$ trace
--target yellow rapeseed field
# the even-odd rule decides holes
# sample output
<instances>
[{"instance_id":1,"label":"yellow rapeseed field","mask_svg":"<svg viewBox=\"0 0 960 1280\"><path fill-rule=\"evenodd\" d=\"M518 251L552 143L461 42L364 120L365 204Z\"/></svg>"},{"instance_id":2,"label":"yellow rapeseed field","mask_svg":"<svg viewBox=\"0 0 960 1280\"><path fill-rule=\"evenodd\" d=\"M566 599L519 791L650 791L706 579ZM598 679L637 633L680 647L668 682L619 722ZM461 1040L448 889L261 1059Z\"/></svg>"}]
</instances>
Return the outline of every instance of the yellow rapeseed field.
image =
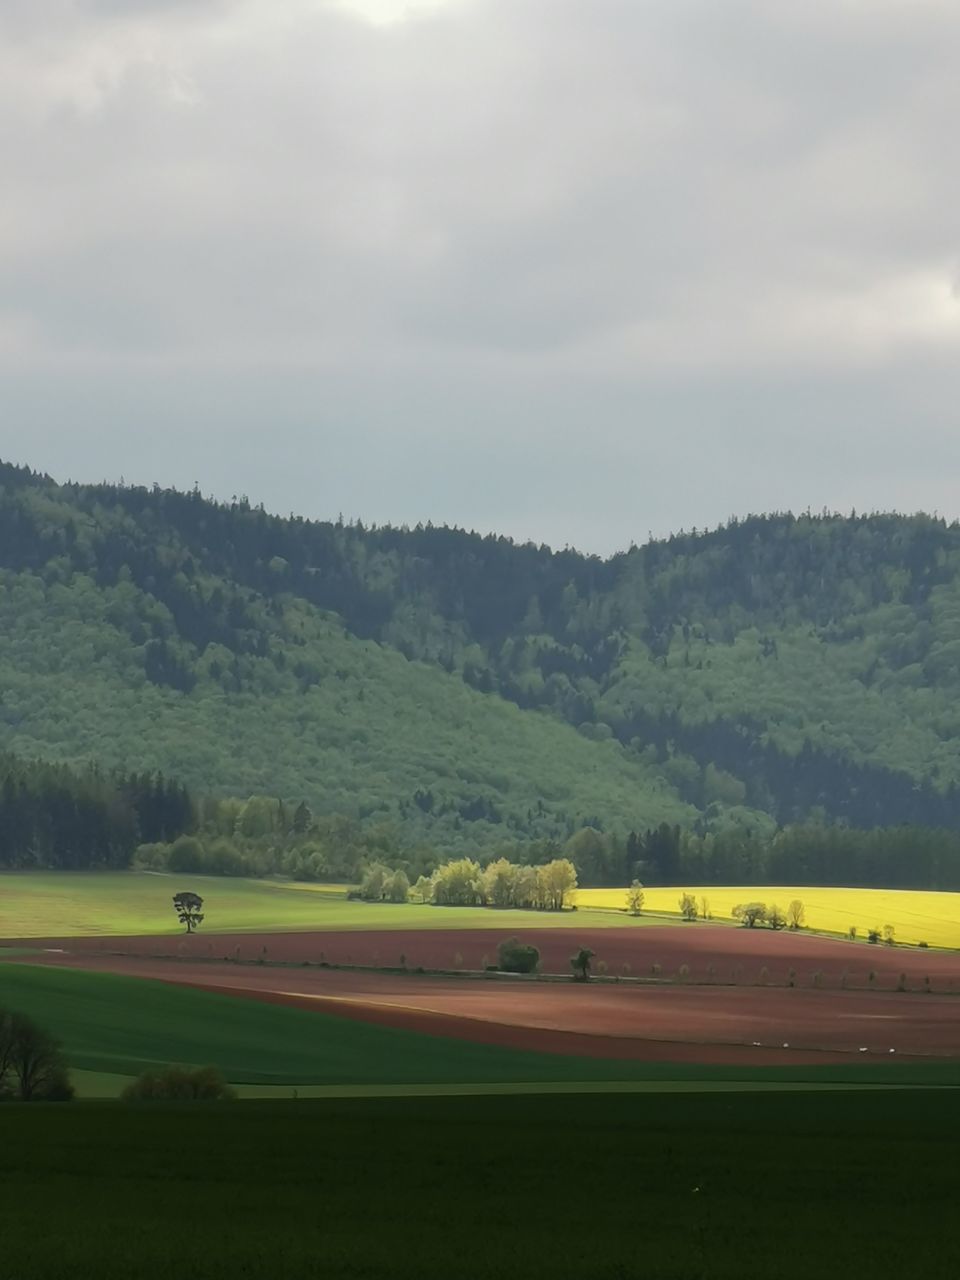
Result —
<instances>
[{"instance_id":1,"label":"yellow rapeseed field","mask_svg":"<svg viewBox=\"0 0 960 1280\"><path fill-rule=\"evenodd\" d=\"M852 925L863 939L870 929L893 925L896 942L910 944L926 941L930 946L960 948L960 893L848 888L689 886L645 888L644 912L679 914L679 898L684 891L694 894L699 904L705 897L710 915L719 920L731 919L734 905L750 902L776 903L784 913L791 900L798 899L804 903L806 928L846 935ZM580 908L626 909L627 889L582 889L577 891L577 903Z\"/></svg>"}]
</instances>

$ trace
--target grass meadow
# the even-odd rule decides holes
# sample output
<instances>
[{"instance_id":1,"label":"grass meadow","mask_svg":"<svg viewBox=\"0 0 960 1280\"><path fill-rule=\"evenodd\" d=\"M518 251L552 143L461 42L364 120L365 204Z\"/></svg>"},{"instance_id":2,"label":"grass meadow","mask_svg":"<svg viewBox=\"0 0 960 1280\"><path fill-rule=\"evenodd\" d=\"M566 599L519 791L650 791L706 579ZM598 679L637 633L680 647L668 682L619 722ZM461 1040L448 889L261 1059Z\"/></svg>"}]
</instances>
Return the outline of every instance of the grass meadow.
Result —
<instances>
[{"instance_id":1,"label":"grass meadow","mask_svg":"<svg viewBox=\"0 0 960 1280\"><path fill-rule=\"evenodd\" d=\"M5 1108L0 1164L4 1275L39 1280L226 1280L265 1275L330 1280L455 1276L459 1280L623 1280L648 1276L663 1280L792 1280L873 1273L950 1280L960 1272L960 1231L956 1228L954 1170L960 1134L960 1093L927 1090L866 1093L400 1098L129 1107L103 1103Z\"/></svg>"},{"instance_id":2,"label":"grass meadow","mask_svg":"<svg viewBox=\"0 0 960 1280\"><path fill-rule=\"evenodd\" d=\"M729 886L679 886L645 889L644 912L679 914L679 897L684 892L694 893L699 903L702 898L708 899L710 913L718 921L731 920L733 908L740 903L756 901L775 903L784 911L793 898L804 902L807 929L846 936L851 927L855 927L860 938L865 938L869 929L893 925L897 943L914 944L925 941L932 947L960 948L960 893L902 890L841 888ZM576 894L580 909L625 910L626 889L582 889Z\"/></svg>"},{"instance_id":3,"label":"grass meadow","mask_svg":"<svg viewBox=\"0 0 960 1280\"><path fill-rule=\"evenodd\" d=\"M0 874L0 938L182 934L171 901L174 891L192 889L205 898L204 934L219 932L350 929L417 929L502 926L505 930L588 925L594 928L631 923L606 911L556 913L433 906L418 904L375 904L346 900L346 886L188 875L166 875L138 872L13 872Z\"/></svg>"}]
</instances>

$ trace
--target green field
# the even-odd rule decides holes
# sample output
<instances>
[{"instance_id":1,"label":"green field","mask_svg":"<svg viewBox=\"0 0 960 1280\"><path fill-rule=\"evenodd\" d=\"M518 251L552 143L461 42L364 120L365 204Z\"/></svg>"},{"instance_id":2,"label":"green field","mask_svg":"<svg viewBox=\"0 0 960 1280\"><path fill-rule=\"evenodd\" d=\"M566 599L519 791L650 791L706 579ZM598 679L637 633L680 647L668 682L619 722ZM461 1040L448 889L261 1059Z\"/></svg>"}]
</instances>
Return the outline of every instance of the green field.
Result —
<instances>
[{"instance_id":1,"label":"green field","mask_svg":"<svg viewBox=\"0 0 960 1280\"><path fill-rule=\"evenodd\" d=\"M349 929L491 927L510 929L545 927L602 927L665 922L649 920L632 921L619 913L601 910L556 913L415 905L375 904L346 900L344 887L303 883L130 872L43 872L35 873L0 873L0 938L175 934L182 931L171 904L173 892L190 888L205 897L204 933L217 932Z\"/></svg>"},{"instance_id":2,"label":"green field","mask_svg":"<svg viewBox=\"0 0 960 1280\"><path fill-rule=\"evenodd\" d=\"M459 1280L641 1280L795 1280L866 1275L952 1280L960 1271L960 1239L955 1216L955 1170L960 1131L960 1095L928 1093L438 1098L131 1107L95 1103L4 1109L0 1160L3 1275L23 1280L226 1280L261 1277L295 1280L399 1280L454 1276Z\"/></svg>"}]
</instances>

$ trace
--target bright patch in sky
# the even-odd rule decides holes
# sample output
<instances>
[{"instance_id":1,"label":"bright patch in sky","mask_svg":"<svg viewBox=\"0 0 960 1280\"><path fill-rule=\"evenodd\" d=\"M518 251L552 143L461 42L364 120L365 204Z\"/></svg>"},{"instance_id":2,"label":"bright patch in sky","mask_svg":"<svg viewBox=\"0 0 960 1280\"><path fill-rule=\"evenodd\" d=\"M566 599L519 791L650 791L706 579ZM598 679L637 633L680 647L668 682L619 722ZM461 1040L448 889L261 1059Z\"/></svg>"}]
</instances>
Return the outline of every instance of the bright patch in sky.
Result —
<instances>
[{"instance_id":1,"label":"bright patch in sky","mask_svg":"<svg viewBox=\"0 0 960 1280\"><path fill-rule=\"evenodd\" d=\"M337 7L358 16L374 25L383 26L390 25L417 18L436 10L449 7L458 0L333 0Z\"/></svg>"}]
</instances>

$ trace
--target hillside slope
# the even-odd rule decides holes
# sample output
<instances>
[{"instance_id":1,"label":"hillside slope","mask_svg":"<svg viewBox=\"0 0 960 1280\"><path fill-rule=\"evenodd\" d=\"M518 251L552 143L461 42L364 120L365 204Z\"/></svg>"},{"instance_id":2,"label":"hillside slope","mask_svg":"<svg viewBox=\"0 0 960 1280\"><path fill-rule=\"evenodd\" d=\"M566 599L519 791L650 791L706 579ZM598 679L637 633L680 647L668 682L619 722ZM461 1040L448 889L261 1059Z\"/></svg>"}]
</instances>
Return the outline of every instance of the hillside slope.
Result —
<instances>
[{"instance_id":1,"label":"hillside slope","mask_svg":"<svg viewBox=\"0 0 960 1280\"><path fill-rule=\"evenodd\" d=\"M512 835L559 835L588 820L618 830L661 822L788 821L819 815L864 824L909 822L960 827L960 527L927 517L759 517L645 546L606 560L447 529L375 529L270 516L244 500L225 505L168 490L66 485L0 464L0 747L169 770L201 787L307 797L316 809L398 819L412 840L426 833L485 844Z\"/></svg>"}]
</instances>

